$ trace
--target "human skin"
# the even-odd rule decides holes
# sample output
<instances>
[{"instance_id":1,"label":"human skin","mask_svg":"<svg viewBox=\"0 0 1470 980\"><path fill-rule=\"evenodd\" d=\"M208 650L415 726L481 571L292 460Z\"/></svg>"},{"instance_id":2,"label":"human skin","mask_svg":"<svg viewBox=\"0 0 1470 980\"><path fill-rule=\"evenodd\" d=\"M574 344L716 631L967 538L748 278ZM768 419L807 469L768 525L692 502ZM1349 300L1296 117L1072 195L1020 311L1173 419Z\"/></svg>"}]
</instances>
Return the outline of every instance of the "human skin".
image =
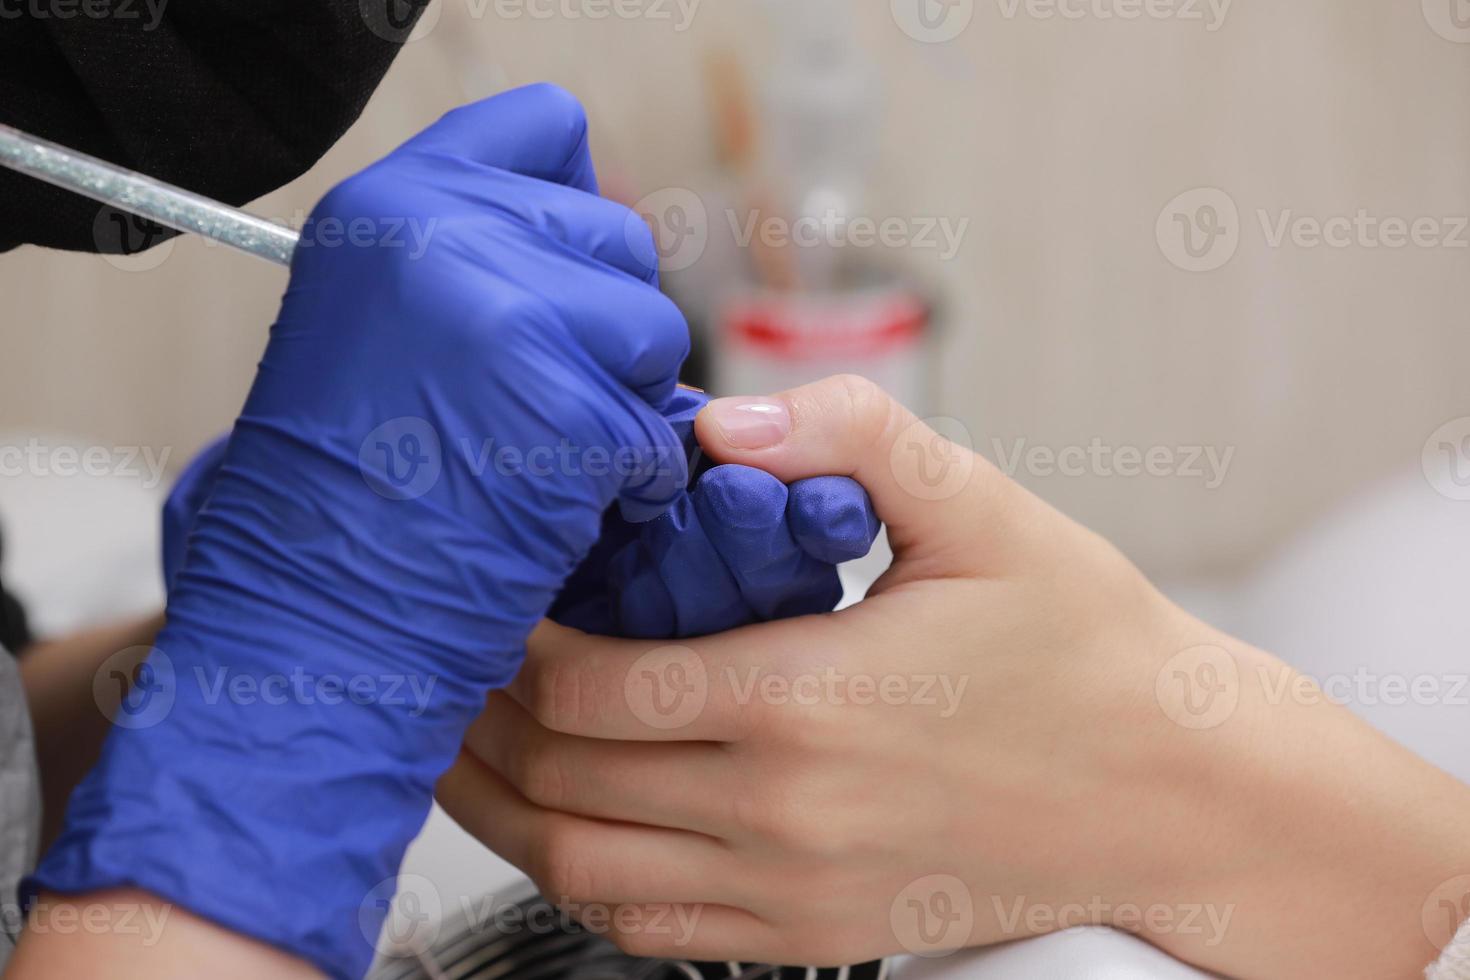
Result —
<instances>
[{"instance_id":1,"label":"human skin","mask_svg":"<svg viewBox=\"0 0 1470 980\"><path fill-rule=\"evenodd\" d=\"M6 980L51 980L58 977L106 976L112 980L194 980L205 976L219 980L257 980L263 976L283 980L315 980L323 975L302 961L255 940L233 933L142 891L122 888L75 898L41 894L5 975Z\"/></svg>"},{"instance_id":2,"label":"human skin","mask_svg":"<svg viewBox=\"0 0 1470 980\"><path fill-rule=\"evenodd\" d=\"M143 891L120 889L83 896L39 895L18 947L5 972L6 980L98 975L102 973L118 980L191 980L204 975L222 978L316 978L322 975L307 964L259 942L228 931ZM82 776L95 763L112 721L112 697L99 701L95 681L100 670L125 681L142 660L164 620L162 613L33 645L21 653L21 674L35 727L43 797L43 841L48 844L58 832L66 800ZM103 676L103 691L121 698L113 676Z\"/></svg>"},{"instance_id":3,"label":"human skin","mask_svg":"<svg viewBox=\"0 0 1470 980\"><path fill-rule=\"evenodd\" d=\"M700 443L717 462L759 466L786 482L820 473L851 475L867 488L889 533L896 560L863 602L834 614L766 624L673 645L592 637L547 624L532 637L527 665L509 692L493 694L438 796L460 823L530 875L550 898L582 907L679 906L693 933L611 925L618 943L635 954L838 965L895 952L989 945L1081 924L1115 925L1201 968L1237 978L1417 978L1470 908L1470 790L1329 702L1286 664L1191 617L1168 601L1111 545L1040 501L975 454L943 439L868 382L844 376L768 398L717 401L698 420ZM696 694L692 713L665 699L661 678ZM924 908L940 913L939 930L921 928ZM861 678L894 682L889 699ZM930 704L920 697L921 678L933 678Z\"/></svg>"},{"instance_id":4,"label":"human skin","mask_svg":"<svg viewBox=\"0 0 1470 980\"><path fill-rule=\"evenodd\" d=\"M149 616L33 644L20 653L20 673L35 731L38 767L42 789L42 846L49 846L59 832L67 800L84 775L95 765L111 726L116 705L165 621L161 610ZM99 689L108 696L99 701Z\"/></svg>"}]
</instances>

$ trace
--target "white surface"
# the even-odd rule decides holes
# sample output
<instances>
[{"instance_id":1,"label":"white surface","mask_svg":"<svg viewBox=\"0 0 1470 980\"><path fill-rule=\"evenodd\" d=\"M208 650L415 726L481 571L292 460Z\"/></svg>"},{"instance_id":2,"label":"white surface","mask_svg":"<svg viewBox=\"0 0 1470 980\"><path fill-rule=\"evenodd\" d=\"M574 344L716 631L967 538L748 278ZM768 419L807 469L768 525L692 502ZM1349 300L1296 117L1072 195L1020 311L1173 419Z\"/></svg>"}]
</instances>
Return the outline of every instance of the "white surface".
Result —
<instances>
[{"instance_id":1,"label":"white surface","mask_svg":"<svg viewBox=\"0 0 1470 980\"><path fill-rule=\"evenodd\" d=\"M167 477L154 476L141 456L130 461L125 453L109 451L115 472L105 476L60 476L7 460L5 473L0 478L0 519L5 542L3 578L7 589L23 600L34 632L43 637L155 611L163 606L164 594L161 580L160 517L168 486ZM33 436L0 432L0 447L26 447ZM41 440L47 448L70 446L82 451L87 443L62 437L46 437Z\"/></svg>"},{"instance_id":2,"label":"white surface","mask_svg":"<svg viewBox=\"0 0 1470 980\"><path fill-rule=\"evenodd\" d=\"M1470 781L1470 563L1470 502L1452 501L1434 491L1421 473L1413 472L1371 488L1299 538L1240 590L1237 620L1226 625L1233 633L1280 656L1327 685L1328 694L1344 691L1346 706L1387 734L1464 781ZM1415 684L1429 697L1411 696Z\"/></svg>"}]
</instances>

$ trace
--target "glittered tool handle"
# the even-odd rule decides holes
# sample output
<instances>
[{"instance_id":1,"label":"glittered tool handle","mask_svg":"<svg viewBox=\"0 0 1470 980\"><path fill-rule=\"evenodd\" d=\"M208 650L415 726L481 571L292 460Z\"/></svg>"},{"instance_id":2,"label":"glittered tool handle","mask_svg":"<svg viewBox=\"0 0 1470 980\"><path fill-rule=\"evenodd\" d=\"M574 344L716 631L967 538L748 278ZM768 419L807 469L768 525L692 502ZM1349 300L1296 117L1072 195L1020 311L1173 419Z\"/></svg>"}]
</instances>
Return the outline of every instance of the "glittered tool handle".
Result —
<instances>
[{"instance_id":1,"label":"glittered tool handle","mask_svg":"<svg viewBox=\"0 0 1470 980\"><path fill-rule=\"evenodd\" d=\"M0 165L157 223L173 230L197 234L282 266L289 266L299 239L297 231L205 197L28 134L8 126L0 125Z\"/></svg>"}]
</instances>

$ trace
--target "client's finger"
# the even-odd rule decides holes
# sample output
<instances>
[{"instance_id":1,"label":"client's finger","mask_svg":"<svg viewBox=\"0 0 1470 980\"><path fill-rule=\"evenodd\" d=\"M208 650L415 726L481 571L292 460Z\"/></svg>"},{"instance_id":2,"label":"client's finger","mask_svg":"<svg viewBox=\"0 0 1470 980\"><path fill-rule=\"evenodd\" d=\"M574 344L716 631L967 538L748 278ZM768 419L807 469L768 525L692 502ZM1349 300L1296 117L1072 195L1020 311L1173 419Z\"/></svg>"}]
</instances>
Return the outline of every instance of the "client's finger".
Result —
<instances>
[{"instance_id":1,"label":"client's finger","mask_svg":"<svg viewBox=\"0 0 1470 980\"><path fill-rule=\"evenodd\" d=\"M567 734L630 741L696 741L737 742L761 731L774 708L760 694L759 683L773 672L802 671L804 663L839 664L850 647L847 630L829 618L808 618L753 625L713 636L668 642L600 638L545 622L528 639L526 664L506 691L544 727Z\"/></svg>"},{"instance_id":2,"label":"client's finger","mask_svg":"<svg viewBox=\"0 0 1470 980\"><path fill-rule=\"evenodd\" d=\"M707 741L664 744L593 739L554 732L540 725L529 713L505 694L495 694L467 733L464 746L530 802L544 809L607 820L692 831L723 838L739 827L736 813L741 799L750 796L740 784L741 774L729 752Z\"/></svg>"},{"instance_id":3,"label":"client's finger","mask_svg":"<svg viewBox=\"0 0 1470 980\"><path fill-rule=\"evenodd\" d=\"M436 794L443 808L462 828L529 876L548 900L560 905L613 905L642 902L740 904L736 890L740 877L730 851L714 839L693 833L592 820L542 809L521 796L497 774L468 753L463 753L439 782Z\"/></svg>"},{"instance_id":4,"label":"client's finger","mask_svg":"<svg viewBox=\"0 0 1470 980\"><path fill-rule=\"evenodd\" d=\"M786 483L824 475L851 476L869 492L877 515L889 528L889 538L899 559L916 559L945 553L964 560L978 551L989 553L1015 543L1017 526L1024 526L1029 497L982 457L942 436L873 383L855 376L837 376L765 398L728 398L713 400L695 420L700 444L716 461L759 467ZM974 527L978 523L984 533L978 537L956 535L956 527Z\"/></svg>"}]
</instances>

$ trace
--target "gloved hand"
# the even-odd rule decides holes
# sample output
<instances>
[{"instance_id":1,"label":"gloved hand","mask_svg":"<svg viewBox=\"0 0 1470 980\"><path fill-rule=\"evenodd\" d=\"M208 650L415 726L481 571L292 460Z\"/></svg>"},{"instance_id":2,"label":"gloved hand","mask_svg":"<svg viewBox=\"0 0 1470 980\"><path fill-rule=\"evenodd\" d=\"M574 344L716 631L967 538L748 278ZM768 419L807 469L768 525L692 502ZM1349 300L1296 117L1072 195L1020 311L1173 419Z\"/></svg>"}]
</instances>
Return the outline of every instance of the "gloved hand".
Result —
<instances>
[{"instance_id":1,"label":"gloved hand","mask_svg":"<svg viewBox=\"0 0 1470 980\"><path fill-rule=\"evenodd\" d=\"M599 541L569 580L549 613L555 622L601 635L646 638L679 638L709 634L752 623L832 610L842 593L835 565L867 554L879 527L866 492L853 479L821 476L786 486L760 469L728 464L705 471L665 514L649 523L631 524L615 509L608 510ZM170 588L182 563L188 530L205 500L226 450L227 438L220 438L198 453L178 479L165 504L163 516L163 562L165 583ZM702 394L680 389L665 415L692 458L698 451L692 421L709 399Z\"/></svg>"},{"instance_id":2,"label":"gloved hand","mask_svg":"<svg viewBox=\"0 0 1470 980\"><path fill-rule=\"evenodd\" d=\"M842 595L835 565L867 555L880 526L865 490L846 477L817 477L787 486L761 469L729 464L699 473L691 491L680 496L668 511L648 524L631 525L614 512L608 513L599 542L570 579L550 614L555 622L595 634L636 638L680 638L709 634L761 621L831 611ZM709 399L701 394L681 389L666 414L693 459L699 451L693 432L693 420Z\"/></svg>"},{"instance_id":3,"label":"gloved hand","mask_svg":"<svg viewBox=\"0 0 1470 980\"><path fill-rule=\"evenodd\" d=\"M684 319L656 287L654 241L640 218L597 195L582 111L566 93L541 85L456 110L387 158L328 193L308 222L277 323L170 595L167 621L123 727L108 740L101 762L72 798L63 835L26 888L72 894L133 885L306 958L332 976L357 977L366 969L404 849L423 824L435 787L489 691L507 683L522 661L526 637L598 537L604 512L616 499L630 520L654 518L680 494L687 474L679 440L664 418L689 341ZM402 247L405 220L428 232L422 252ZM365 246L368 227L401 234ZM336 248L315 232L334 222Z\"/></svg>"},{"instance_id":4,"label":"gloved hand","mask_svg":"<svg viewBox=\"0 0 1470 980\"><path fill-rule=\"evenodd\" d=\"M229 437L225 435L217 438L202 449L190 462L174 483L164 504L161 520L161 557L165 592L171 591L185 558L189 534L212 489L225 456Z\"/></svg>"}]
</instances>

